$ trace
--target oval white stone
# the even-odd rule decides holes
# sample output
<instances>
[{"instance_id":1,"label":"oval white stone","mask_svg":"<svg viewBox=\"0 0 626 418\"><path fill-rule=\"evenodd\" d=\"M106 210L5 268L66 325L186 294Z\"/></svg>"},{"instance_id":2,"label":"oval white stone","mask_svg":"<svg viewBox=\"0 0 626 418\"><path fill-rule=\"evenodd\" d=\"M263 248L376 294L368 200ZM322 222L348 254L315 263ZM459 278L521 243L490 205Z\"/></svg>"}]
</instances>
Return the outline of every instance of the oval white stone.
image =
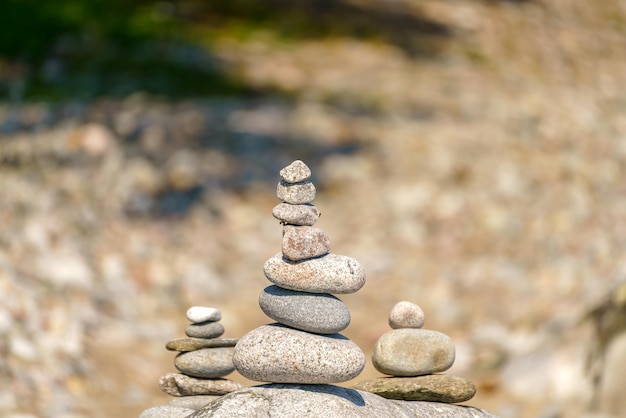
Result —
<instances>
[{"instance_id":1,"label":"oval white stone","mask_svg":"<svg viewBox=\"0 0 626 418\"><path fill-rule=\"evenodd\" d=\"M187 310L186 315L188 320L193 323L197 323L209 321L217 321L221 320L221 311L217 308L213 307L193 306Z\"/></svg>"}]
</instances>

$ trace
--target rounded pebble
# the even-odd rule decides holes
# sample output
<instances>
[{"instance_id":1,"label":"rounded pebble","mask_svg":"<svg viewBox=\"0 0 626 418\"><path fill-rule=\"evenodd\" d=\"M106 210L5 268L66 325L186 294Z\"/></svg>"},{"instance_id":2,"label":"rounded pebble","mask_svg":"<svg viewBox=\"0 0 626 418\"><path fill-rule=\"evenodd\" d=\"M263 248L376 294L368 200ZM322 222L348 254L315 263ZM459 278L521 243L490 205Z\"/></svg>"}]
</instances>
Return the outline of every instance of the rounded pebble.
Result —
<instances>
[{"instance_id":1,"label":"rounded pebble","mask_svg":"<svg viewBox=\"0 0 626 418\"><path fill-rule=\"evenodd\" d=\"M204 338L181 338L179 339L171 340L166 345L166 349L172 351L185 352L192 351L203 348L222 347L234 347L239 339L233 338L214 338L210 339Z\"/></svg>"},{"instance_id":2,"label":"rounded pebble","mask_svg":"<svg viewBox=\"0 0 626 418\"><path fill-rule=\"evenodd\" d=\"M209 321L195 324L188 325L185 330L185 332L188 337L203 338L207 339L216 338L224 334L224 328L222 324L218 322Z\"/></svg>"},{"instance_id":3,"label":"rounded pebble","mask_svg":"<svg viewBox=\"0 0 626 418\"><path fill-rule=\"evenodd\" d=\"M425 376L409 377L388 377L369 380L359 382L355 387L356 389L374 393L385 398L410 401L424 401L453 403L464 402L472 398L476 392L476 386L469 380L465 378L456 376L440 374L434 374Z\"/></svg>"},{"instance_id":4,"label":"rounded pebble","mask_svg":"<svg viewBox=\"0 0 626 418\"><path fill-rule=\"evenodd\" d=\"M322 229L311 226L285 226L283 230L282 251L283 255L289 260L296 261L317 257L329 253L330 249L330 239Z\"/></svg>"},{"instance_id":5,"label":"rounded pebble","mask_svg":"<svg viewBox=\"0 0 626 418\"><path fill-rule=\"evenodd\" d=\"M216 378L228 375L235 369L232 362L233 349L229 348L206 348L180 354L176 356L174 364L177 369L182 373L189 376L203 378Z\"/></svg>"},{"instance_id":6,"label":"rounded pebble","mask_svg":"<svg viewBox=\"0 0 626 418\"><path fill-rule=\"evenodd\" d=\"M391 310L389 318L389 326L394 329L407 328L421 328L424 324L425 319L423 310L416 304L406 301L400 301Z\"/></svg>"},{"instance_id":7,"label":"rounded pebble","mask_svg":"<svg viewBox=\"0 0 626 418\"><path fill-rule=\"evenodd\" d=\"M283 257L282 253L278 253L264 264L264 272L267 279L280 287L292 290L314 293L348 294L358 291L365 283L365 274L360 263L351 257L330 253L321 257L295 262L289 260Z\"/></svg>"},{"instance_id":8,"label":"rounded pebble","mask_svg":"<svg viewBox=\"0 0 626 418\"><path fill-rule=\"evenodd\" d=\"M297 330L278 324L271 324L256 328L242 337L236 347L233 362L238 372L248 379L265 382L318 384L323 383L336 383L349 380L360 374L365 365L365 356L357 345L340 334L325 336Z\"/></svg>"},{"instance_id":9,"label":"rounded pebble","mask_svg":"<svg viewBox=\"0 0 626 418\"><path fill-rule=\"evenodd\" d=\"M316 189L313 183L309 181L304 181L306 182L292 184L281 181L277 187L277 197L282 201L286 203L297 205L308 203L312 202L315 198L316 194Z\"/></svg>"},{"instance_id":10,"label":"rounded pebble","mask_svg":"<svg viewBox=\"0 0 626 418\"><path fill-rule=\"evenodd\" d=\"M300 160L296 160L289 165L283 168L279 173L282 180L288 183L296 183L304 181L310 178L311 174L311 170L309 168L305 163Z\"/></svg>"},{"instance_id":11,"label":"rounded pebble","mask_svg":"<svg viewBox=\"0 0 626 418\"><path fill-rule=\"evenodd\" d=\"M314 205L310 204L295 205L287 203L280 203L273 208L272 215L277 219L286 224L313 226L321 215L319 211Z\"/></svg>"},{"instance_id":12,"label":"rounded pebble","mask_svg":"<svg viewBox=\"0 0 626 418\"><path fill-rule=\"evenodd\" d=\"M382 335L377 341L373 350L372 359L373 364L378 371L385 374L396 376L417 376L441 372L450 368L454 362L455 356L455 347L452 339L446 335L436 331L419 329L405 328L390 331Z\"/></svg>"},{"instance_id":13,"label":"rounded pebble","mask_svg":"<svg viewBox=\"0 0 626 418\"><path fill-rule=\"evenodd\" d=\"M198 323L210 321L218 321L222 318L221 311L217 308L211 307L193 306L188 309L186 313L187 318L190 322L194 323Z\"/></svg>"},{"instance_id":14,"label":"rounded pebble","mask_svg":"<svg viewBox=\"0 0 626 418\"><path fill-rule=\"evenodd\" d=\"M215 395L222 395L242 389L244 386L231 380L218 378L212 379L202 379L193 377L178 373L169 373L159 378L159 388L164 392L172 396Z\"/></svg>"},{"instance_id":15,"label":"rounded pebble","mask_svg":"<svg viewBox=\"0 0 626 418\"><path fill-rule=\"evenodd\" d=\"M339 299L329 294L319 294L302 292L285 289L273 285L265 288L259 296L259 305L265 314L279 323L305 331L322 334L334 334L346 328L350 322L350 312L344 303Z\"/></svg>"}]
</instances>

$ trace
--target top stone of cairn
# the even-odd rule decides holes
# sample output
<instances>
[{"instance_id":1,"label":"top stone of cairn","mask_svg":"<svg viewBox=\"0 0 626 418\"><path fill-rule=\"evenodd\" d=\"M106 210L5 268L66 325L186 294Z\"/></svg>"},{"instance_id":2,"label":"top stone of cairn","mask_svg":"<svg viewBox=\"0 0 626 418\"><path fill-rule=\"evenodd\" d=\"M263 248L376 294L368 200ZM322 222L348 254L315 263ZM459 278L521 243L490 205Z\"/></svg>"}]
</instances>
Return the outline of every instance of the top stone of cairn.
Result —
<instances>
[{"instance_id":1,"label":"top stone of cairn","mask_svg":"<svg viewBox=\"0 0 626 418\"><path fill-rule=\"evenodd\" d=\"M309 168L305 163L300 160L296 160L289 165L283 168L279 173L282 180L287 183L297 183L302 182L310 178L311 174L311 170Z\"/></svg>"}]
</instances>

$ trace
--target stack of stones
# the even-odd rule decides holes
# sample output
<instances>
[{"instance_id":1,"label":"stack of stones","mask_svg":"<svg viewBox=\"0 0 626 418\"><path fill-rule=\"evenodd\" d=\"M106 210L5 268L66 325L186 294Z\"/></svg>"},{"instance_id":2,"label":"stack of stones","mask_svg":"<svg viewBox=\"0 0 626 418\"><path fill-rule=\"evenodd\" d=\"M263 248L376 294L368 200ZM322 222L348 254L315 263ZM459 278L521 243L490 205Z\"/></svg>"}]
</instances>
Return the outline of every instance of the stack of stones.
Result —
<instances>
[{"instance_id":1,"label":"stack of stones","mask_svg":"<svg viewBox=\"0 0 626 418\"><path fill-rule=\"evenodd\" d=\"M218 338L224 334L224 328L220 322L222 314L218 308L195 306L188 309L187 318L191 323L185 330L187 337L170 341L165 345L168 350L179 352L174 363L180 373L170 373L161 377L159 381L159 387L166 393L175 397L169 404L194 409L198 409L220 396L244 388L239 383L222 378L234 371L232 359L234 347L238 340L233 338Z\"/></svg>"},{"instance_id":2,"label":"stack of stones","mask_svg":"<svg viewBox=\"0 0 626 418\"><path fill-rule=\"evenodd\" d=\"M297 160L280 171L281 179L277 188L277 196L282 202L273 209L273 214L283 225L282 251L271 258L264 265L265 277L274 284L265 288L260 294L259 304L264 313L277 322L254 329L241 338L235 348L233 363L238 372L249 379L263 382L305 384L327 384L347 381L357 376L365 366L365 356L358 346L339 333L350 324L350 314L345 304L332 294L347 294L357 292L365 284L365 275L359 262L349 257L330 253L330 240L323 230L314 226L320 213L311 202L315 199L316 189L310 179L311 171L302 161Z\"/></svg>"},{"instance_id":3,"label":"stack of stones","mask_svg":"<svg viewBox=\"0 0 626 418\"><path fill-rule=\"evenodd\" d=\"M447 370L453 365L455 358L455 347L451 338L444 334L436 331L421 329L424 324L424 313L418 305L404 301L395 305L390 313L389 322L392 330L381 336L376 343L372 356L373 364L379 372L392 376L359 382L355 388L374 393L386 398L413 401L427 401L451 403L463 402L472 398L476 391L475 385L465 378L437 373Z\"/></svg>"}]
</instances>

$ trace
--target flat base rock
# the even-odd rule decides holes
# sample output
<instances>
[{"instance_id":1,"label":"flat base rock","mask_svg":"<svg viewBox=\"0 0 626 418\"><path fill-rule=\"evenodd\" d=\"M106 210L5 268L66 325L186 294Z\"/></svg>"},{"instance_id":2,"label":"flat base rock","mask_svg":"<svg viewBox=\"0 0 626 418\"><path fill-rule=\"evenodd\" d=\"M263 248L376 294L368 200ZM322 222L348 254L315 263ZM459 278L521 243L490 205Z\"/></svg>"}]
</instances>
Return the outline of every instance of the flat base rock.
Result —
<instances>
[{"instance_id":1,"label":"flat base rock","mask_svg":"<svg viewBox=\"0 0 626 418\"><path fill-rule=\"evenodd\" d=\"M413 377L386 377L359 382L354 388L369 392L374 393L385 398L412 401L426 401L452 403L464 402L472 398L476 391L476 387L472 382L465 378L457 376L438 374Z\"/></svg>"},{"instance_id":2,"label":"flat base rock","mask_svg":"<svg viewBox=\"0 0 626 418\"><path fill-rule=\"evenodd\" d=\"M497 418L497 416L483 410L471 407L441 403L421 402L410 402L386 399L372 393L331 385L268 384L246 388L222 397L188 416L188 418L274 417L313 418L417 418Z\"/></svg>"},{"instance_id":3,"label":"flat base rock","mask_svg":"<svg viewBox=\"0 0 626 418\"><path fill-rule=\"evenodd\" d=\"M178 373L170 373L160 377L159 382L159 386L162 391L172 396L212 395L223 395L243 388L242 384L226 379L207 379L197 378Z\"/></svg>"},{"instance_id":4,"label":"flat base rock","mask_svg":"<svg viewBox=\"0 0 626 418\"><path fill-rule=\"evenodd\" d=\"M138 418L183 418L189 416L197 410L193 409L168 405L160 406L153 407L143 411Z\"/></svg>"},{"instance_id":5,"label":"flat base rock","mask_svg":"<svg viewBox=\"0 0 626 418\"><path fill-rule=\"evenodd\" d=\"M194 396L189 396L177 397L172 400L167 404L171 406L182 407L196 410L200 409L209 403L215 400L220 398L222 396L216 395L198 395Z\"/></svg>"}]
</instances>

